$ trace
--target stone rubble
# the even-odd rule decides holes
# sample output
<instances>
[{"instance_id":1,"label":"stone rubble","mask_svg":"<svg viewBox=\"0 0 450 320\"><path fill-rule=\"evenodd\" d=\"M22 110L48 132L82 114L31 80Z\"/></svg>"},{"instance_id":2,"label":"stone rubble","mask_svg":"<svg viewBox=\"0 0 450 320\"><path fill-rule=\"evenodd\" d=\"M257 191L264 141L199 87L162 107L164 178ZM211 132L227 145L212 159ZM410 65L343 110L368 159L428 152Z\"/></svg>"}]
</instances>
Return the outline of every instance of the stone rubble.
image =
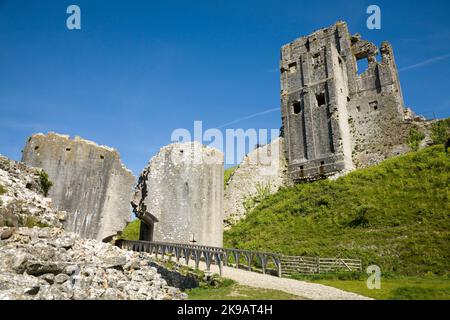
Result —
<instances>
[{"instance_id":1,"label":"stone rubble","mask_svg":"<svg viewBox=\"0 0 450 320\"><path fill-rule=\"evenodd\" d=\"M51 199L45 196L40 181L40 177L41 169L33 168L12 160L0 155L0 226L6 225L11 226L22 226L29 222L38 223L50 226L61 227L66 217L66 212L57 210L53 207Z\"/></svg>"},{"instance_id":2,"label":"stone rubble","mask_svg":"<svg viewBox=\"0 0 450 320\"><path fill-rule=\"evenodd\" d=\"M88 300L92 299L119 300L141 300L186 299L187 295L168 285L155 268L150 266L151 258L149 254L126 251L112 245L94 240L82 238L74 233L67 232L60 228L16 228L0 227L0 289L0 300Z\"/></svg>"}]
</instances>

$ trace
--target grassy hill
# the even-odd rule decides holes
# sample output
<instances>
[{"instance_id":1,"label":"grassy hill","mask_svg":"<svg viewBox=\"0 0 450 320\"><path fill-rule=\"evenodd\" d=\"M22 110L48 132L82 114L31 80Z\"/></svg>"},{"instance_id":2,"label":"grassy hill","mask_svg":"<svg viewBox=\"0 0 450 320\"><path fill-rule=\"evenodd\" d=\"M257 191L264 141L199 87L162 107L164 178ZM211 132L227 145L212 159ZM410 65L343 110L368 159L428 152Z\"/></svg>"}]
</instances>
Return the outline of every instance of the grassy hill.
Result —
<instances>
[{"instance_id":1,"label":"grassy hill","mask_svg":"<svg viewBox=\"0 0 450 320\"><path fill-rule=\"evenodd\" d=\"M297 185L291 188L285 188L262 201L247 217L224 234L224 246L231 247L272 251L292 255L362 258L364 265L377 264L386 272L400 275L449 275L450 266L450 156L445 153L442 144L388 160L376 166L356 171L334 181L325 180Z\"/></svg>"}]
</instances>

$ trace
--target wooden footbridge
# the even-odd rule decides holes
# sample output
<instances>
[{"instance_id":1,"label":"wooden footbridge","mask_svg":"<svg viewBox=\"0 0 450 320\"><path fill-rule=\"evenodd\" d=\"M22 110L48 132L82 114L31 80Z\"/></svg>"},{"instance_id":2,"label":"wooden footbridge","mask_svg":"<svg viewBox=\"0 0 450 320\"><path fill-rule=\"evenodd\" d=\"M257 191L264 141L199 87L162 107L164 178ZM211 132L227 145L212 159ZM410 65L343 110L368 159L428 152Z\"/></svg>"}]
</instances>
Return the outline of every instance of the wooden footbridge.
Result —
<instances>
[{"instance_id":1,"label":"wooden footbridge","mask_svg":"<svg viewBox=\"0 0 450 320\"><path fill-rule=\"evenodd\" d=\"M228 266L236 268L243 268L249 271L266 273L275 275L279 277L286 276L296 273L312 274L319 273L330 273L340 271L362 271L361 259L319 258L314 257L286 256L281 254L258 251L224 248L198 245L148 241L117 240L115 244L123 249L152 254L157 258L174 257L178 263L182 258L187 266L190 261L194 261L197 270L201 260L206 264L206 270L209 271L211 264L217 265L222 276L223 266Z\"/></svg>"}]
</instances>

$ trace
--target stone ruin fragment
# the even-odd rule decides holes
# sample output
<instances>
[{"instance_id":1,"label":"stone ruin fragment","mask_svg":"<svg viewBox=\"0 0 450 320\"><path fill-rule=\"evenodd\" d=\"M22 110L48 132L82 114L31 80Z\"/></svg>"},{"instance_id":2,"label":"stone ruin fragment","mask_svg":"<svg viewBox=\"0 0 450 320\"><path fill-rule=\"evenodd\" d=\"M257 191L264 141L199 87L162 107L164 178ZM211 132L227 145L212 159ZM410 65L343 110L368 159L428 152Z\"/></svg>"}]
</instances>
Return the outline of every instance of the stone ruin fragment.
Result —
<instances>
[{"instance_id":1,"label":"stone ruin fragment","mask_svg":"<svg viewBox=\"0 0 450 320\"><path fill-rule=\"evenodd\" d=\"M54 133L46 134L35 134L29 138L23 151L22 161L27 165L44 169L47 173L53 185L49 193L54 205L59 209L67 212L64 228L68 231L75 232L83 237L101 240L111 237L122 231L131 218L131 211L130 200L135 179L131 171L122 164L119 154L116 150L76 137L72 140L67 136Z\"/></svg>"}]
</instances>

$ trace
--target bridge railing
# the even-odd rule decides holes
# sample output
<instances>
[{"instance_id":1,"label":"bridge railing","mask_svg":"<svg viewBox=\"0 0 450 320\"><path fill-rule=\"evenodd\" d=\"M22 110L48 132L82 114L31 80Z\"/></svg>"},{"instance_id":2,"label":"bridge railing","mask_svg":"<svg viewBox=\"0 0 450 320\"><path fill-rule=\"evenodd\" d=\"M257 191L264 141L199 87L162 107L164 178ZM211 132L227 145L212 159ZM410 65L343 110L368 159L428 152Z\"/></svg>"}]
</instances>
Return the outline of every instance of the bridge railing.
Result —
<instances>
[{"instance_id":1,"label":"bridge railing","mask_svg":"<svg viewBox=\"0 0 450 320\"><path fill-rule=\"evenodd\" d=\"M222 276L223 266L231 266L237 268L244 268L250 271L266 273L274 273L281 278L282 273L281 266L281 255L279 254L265 252L216 247L200 245L183 244L164 242L125 240L118 240L115 244L123 249L154 254L157 258L159 254L163 258L166 256L174 256L178 263L182 257L187 265L191 260L195 262L195 269L199 268L200 261L204 261L209 272L211 264L217 265L220 273ZM274 267L272 270L270 267L271 263Z\"/></svg>"},{"instance_id":2,"label":"bridge railing","mask_svg":"<svg viewBox=\"0 0 450 320\"><path fill-rule=\"evenodd\" d=\"M298 274L332 273L344 271L357 272L362 270L362 263L360 259L329 258L294 256L289 256L273 253L266 252L216 247L199 245L149 241L117 240L116 245L124 249L153 254L157 257L160 256L164 259L164 256L175 257L178 263L183 258L188 265L190 261L194 261L196 270L199 268L200 261L204 261L209 272L211 264L217 265L219 269L220 274L222 276L223 266L230 266L236 268L243 268L250 271L274 274L280 277Z\"/></svg>"}]
</instances>

